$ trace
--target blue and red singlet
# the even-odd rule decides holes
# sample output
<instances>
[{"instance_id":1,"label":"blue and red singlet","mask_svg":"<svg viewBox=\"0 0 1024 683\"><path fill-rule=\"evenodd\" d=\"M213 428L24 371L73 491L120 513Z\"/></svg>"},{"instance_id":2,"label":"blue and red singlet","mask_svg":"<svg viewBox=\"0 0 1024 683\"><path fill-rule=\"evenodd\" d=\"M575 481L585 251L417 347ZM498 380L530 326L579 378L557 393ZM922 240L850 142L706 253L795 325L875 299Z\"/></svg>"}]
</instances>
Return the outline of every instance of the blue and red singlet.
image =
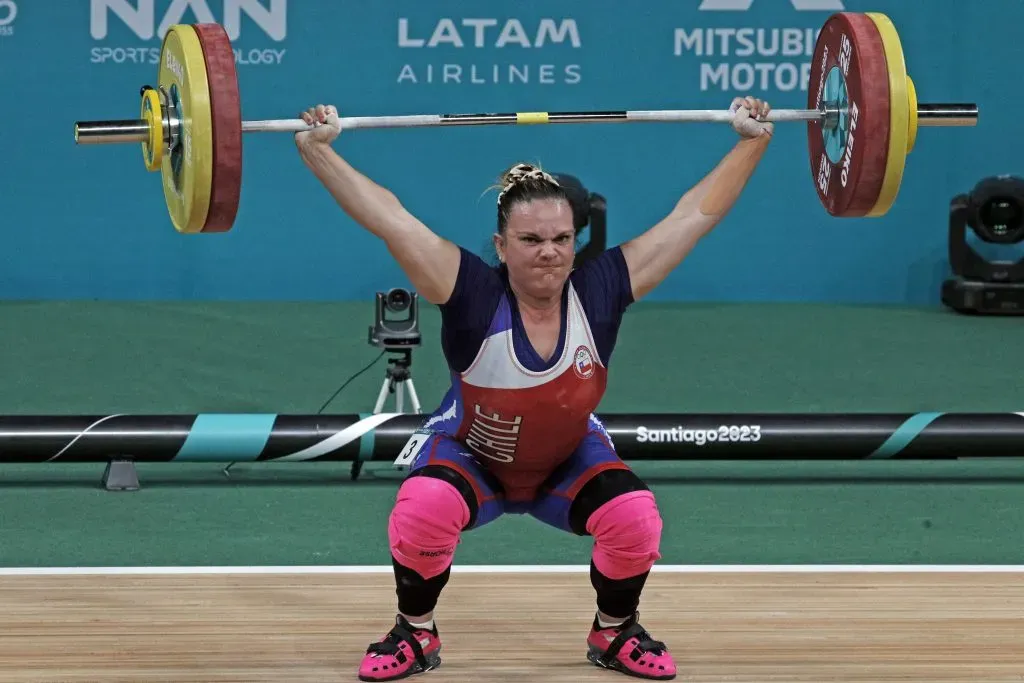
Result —
<instances>
[{"instance_id":1,"label":"blue and red singlet","mask_svg":"<svg viewBox=\"0 0 1024 683\"><path fill-rule=\"evenodd\" d=\"M562 318L558 344L550 360L541 359L530 343L504 268L490 266L477 256L462 248L458 277L451 297L442 307L442 347L453 382L437 409L424 422L420 431L442 437L430 439L415 458L413 469L429 464L444 464L457 470L472 483L482 507L498 498L502 509L481 514L477 527L502 512L531 512L543 518L543 510L535 510L543 490L568 499L581 484L600 470L625 466L614 451L607 433L594 415L606 389L608 367L625 309L633 302L629 274L620 247L612 247L573 271L562 293ZM559 519L546 520L564 527L564 511L552 510ZM499 481L501 490L496 493L488 482Z\"/></svg>"}]
</instances>

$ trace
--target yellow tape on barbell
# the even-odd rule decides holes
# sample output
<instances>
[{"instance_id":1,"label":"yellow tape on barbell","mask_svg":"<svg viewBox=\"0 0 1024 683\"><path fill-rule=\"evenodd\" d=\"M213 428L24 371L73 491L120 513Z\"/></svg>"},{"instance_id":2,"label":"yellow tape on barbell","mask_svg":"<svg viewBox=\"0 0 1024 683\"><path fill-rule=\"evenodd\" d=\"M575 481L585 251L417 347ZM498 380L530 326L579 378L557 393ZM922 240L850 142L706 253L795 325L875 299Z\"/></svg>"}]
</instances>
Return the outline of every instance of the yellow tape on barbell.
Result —
<instances>
[{"instance_id":1,"label":"yellow tape on barbell","mask_svg":"<svg viewBox=\"0 0 1024 683\"><path fill-rule=\"evenodd\" d=\"M879 197L873 208L866 214L870 217L878 217L886 214L893 204L898 193L902 180L908 148L910 119L907 69L900 39L895 27L891 20L884 14L868 12L867 16L871 18L879 30L885 52L889 77L890 101L890 135L885 175Z\"/></svg>"},{"instance_id":2,"label":"yellow tape on barbell","mask_svg":"<svg viewBox=\"0 0 1024 683\"><path fill-rule=\"evenodd\" d=\"M516 114L516 120L517 124L547 124L549 121L549 116L548 112L521 112Z\"/></svg>"},{"instance_id":3,"label":"yellow tape on barbell","mask_svg":"<svg viewBox=\"0 0 1024 683\"><path fill-rule=\"evenodd\" d=\"M142 144L144 163L148 171L157 171L161 169L164 152L163 112L158 91L148 88L143 92L141 108L142 119L148 124L148 140Z\"/></svg>"},{"instance_id":4,"label":"yellow tape on barbell","mask_svg":"<svg viewBox=\"0 0 1024 683\"><path fill-rule=\"evenodd\" d=\"M161 49L158 82L161 89L168 93L169 105L177 106L177 115L181 122L178 144L163 159L162 170L164 194L174 228L181 233L200 233L204 227L209 209L214 162L213 155L213 129L208 76L202 46L194 28L188 25L175 25L168 30Z\"/></svg>"}]
</instances>

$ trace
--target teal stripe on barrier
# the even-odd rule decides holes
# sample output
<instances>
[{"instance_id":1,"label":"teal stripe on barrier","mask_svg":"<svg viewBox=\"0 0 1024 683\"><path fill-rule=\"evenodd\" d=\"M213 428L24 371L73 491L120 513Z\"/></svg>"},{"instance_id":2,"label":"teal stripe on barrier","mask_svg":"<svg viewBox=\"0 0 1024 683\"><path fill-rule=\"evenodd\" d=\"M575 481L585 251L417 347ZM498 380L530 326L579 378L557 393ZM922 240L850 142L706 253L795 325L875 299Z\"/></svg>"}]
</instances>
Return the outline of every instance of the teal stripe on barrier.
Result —
<instances>
[{"instance_id":1,"label":"teal stripe on barrier","mask_svg":"<svg viewBox=\"0 0 1024 683\"><path fill-rule=\"evenodd\" d=\"M368 461L372 459L373 451L375 443L375 429L363 435L360 439L360 444L358 458L361 461ZM359 413L360 420L370 417L373 413Z\"/></svg>"},{"instance_id":2,"label":"teal stripe on barrier","mask_svg":"<svg viewBox=\"0 0 1024 683\"><path fill-rule=\"evenodd\" d=\"M868 459L882 459L889 458L897 454L909 444L932 422L943 414L938 412L916 414L904 422L883 444L870 455Z\"/></svg>"},{"instance_id":3,"label":"teal stripe on barrier","mask_svg":"<svg viewBox=\"0 0 1024 683\"><path fill-rule=\"evenodd\" d=\"M255 460L263 450L271 434L277 414L198 414L190 431L174 460L179 461L215 462L224 460L247 461Z\"/></svg>"}]
</instances>

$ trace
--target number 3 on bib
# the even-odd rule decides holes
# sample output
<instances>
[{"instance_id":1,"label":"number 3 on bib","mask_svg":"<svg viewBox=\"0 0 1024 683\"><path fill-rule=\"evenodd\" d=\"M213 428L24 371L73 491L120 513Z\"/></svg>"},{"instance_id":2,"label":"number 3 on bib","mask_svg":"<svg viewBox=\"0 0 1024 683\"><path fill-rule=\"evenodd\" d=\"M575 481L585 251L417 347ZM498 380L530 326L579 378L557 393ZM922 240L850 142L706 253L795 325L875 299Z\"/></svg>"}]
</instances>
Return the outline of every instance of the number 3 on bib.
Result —
<instances>
[{"instance_id":1,"label":"number 3 on bib","mask_svg":"<svg viewBox=\"0 0 1024 683\"><path fill-rule=\"evenodd\" d=\"M410 438L403 447L394 461L394 467L397 469L407 469L415 460L422 446L432 435L430 432L414 432Z\"/></svg>"}]
</instances>

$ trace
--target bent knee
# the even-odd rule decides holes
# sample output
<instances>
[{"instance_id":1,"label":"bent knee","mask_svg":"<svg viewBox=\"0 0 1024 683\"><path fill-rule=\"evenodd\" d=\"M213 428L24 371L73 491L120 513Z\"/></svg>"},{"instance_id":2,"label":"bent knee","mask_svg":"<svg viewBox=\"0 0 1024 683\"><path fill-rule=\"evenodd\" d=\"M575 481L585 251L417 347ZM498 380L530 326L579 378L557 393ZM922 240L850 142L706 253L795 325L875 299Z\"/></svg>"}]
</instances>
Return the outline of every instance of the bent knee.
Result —
<instances>
[{"instance_id":1,"label":"bent knee","mask_svg":"<svg viewBox=\"0 0 1024 683\"><path fill-rule=\"evenodd\" d=\"M463 496L453 484L431 476L418 476L406 479L400 487L389 518L388 532L391 551L397 561L428 579L441 573L450 564L462 530L470 520L470 509Z\"/></svg>"},{"instance_id":2,"label":"bent knee","mask_svg":"<svg viewBox=\"0 0 1024 683\"><path fill-rule=\"evenodd\" d=\"M660 557L660 544L663 527L663 522L653 494L649 491L635 491L617 496L597 509L587 521L587 530L595 539L594 561L599 571L610 578L626 578L648 571Z\"/></svg>"}]
</instances>

